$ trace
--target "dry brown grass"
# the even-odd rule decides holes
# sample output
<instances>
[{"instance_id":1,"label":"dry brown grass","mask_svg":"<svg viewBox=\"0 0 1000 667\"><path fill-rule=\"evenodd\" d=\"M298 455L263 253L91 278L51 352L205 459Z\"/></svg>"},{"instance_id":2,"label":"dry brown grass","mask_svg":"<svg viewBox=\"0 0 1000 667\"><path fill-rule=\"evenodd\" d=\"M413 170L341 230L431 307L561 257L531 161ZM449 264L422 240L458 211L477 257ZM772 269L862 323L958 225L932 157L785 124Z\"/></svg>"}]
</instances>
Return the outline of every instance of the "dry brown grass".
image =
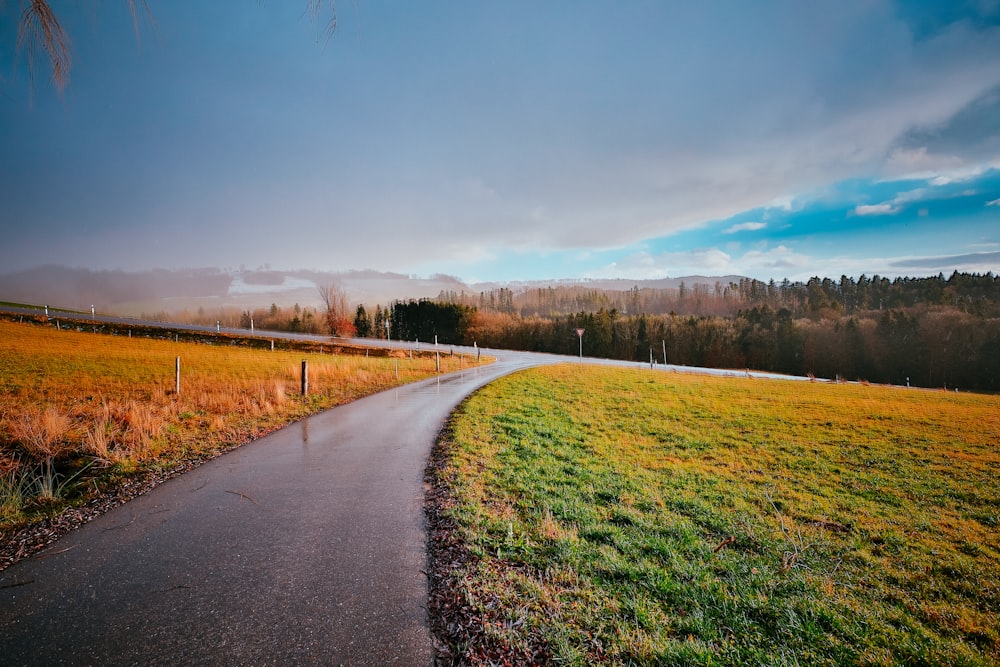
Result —
<instances>
[{"instance_id":1,"label":"dry brown grass","mask_svg":"<svg viewBox=\"0 0 1000 667\"><path fill-rule=\"evenodd\" d=\"M74 449L74 445L68 441L72 425L70 417L54 405L41 408L31 408L7 418L7 428L14 440L19 443L28 457L41 462L53 460L66 455Z\"/></svg>"}]
</instances>

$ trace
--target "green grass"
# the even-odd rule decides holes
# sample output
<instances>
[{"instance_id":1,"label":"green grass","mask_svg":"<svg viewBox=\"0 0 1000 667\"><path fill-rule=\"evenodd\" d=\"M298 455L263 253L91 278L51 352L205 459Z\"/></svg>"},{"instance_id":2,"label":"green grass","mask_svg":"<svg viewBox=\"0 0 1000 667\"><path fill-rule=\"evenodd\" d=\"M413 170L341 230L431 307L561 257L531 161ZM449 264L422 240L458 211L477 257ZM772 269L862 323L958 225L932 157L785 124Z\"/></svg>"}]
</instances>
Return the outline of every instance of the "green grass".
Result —
<instances>
[{"instance_id":1,"label":"green grass","mask_svg":"<svg viewBox=\"0 0 1000 667\"><path fill-rule=\"evenodd\" d=\"M445 584L470 612L479 633L453 633L448 639L465 662L485 664L487 655L529 656L559 664L684 665L1000 665L1000 491L994 477L1000 469L1000 397L874 387L710 377L562 365L520 373L486 387L461 406L441 447L448 465L434 473L451 495L443 510L468 555Z\"/></svg>"}]
</instances>

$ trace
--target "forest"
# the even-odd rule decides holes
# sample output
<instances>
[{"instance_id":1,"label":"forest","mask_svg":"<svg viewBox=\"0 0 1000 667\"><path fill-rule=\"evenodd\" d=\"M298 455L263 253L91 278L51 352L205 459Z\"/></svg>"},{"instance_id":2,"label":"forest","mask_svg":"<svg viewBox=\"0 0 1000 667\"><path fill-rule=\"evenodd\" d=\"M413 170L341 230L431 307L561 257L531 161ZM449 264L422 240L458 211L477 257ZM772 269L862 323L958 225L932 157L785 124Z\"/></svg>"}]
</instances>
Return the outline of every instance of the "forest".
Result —
<instances>
[{"instance_id":1,"label":"forest","mask_svg":"<svg viewBox=\"0 0 1000 667\"><path fill-rule=\"evenodd\" d=\"M767 282L744 278L737 283L659 289L637 288L621 291L587 289L585 284L513 292L505 288L475 294L442 292L435 301L391 304L393 328L409 333L419 326L426 334L437 329L443 342L566 354L578 353L577 328L585 329L581 345L585 356L697 366L752 369L799 375L938 388L1000 392L1000 276L957 273L925 278L843 277L839 280L813 278L806 282Z\"/></svg>"}]
</instances>

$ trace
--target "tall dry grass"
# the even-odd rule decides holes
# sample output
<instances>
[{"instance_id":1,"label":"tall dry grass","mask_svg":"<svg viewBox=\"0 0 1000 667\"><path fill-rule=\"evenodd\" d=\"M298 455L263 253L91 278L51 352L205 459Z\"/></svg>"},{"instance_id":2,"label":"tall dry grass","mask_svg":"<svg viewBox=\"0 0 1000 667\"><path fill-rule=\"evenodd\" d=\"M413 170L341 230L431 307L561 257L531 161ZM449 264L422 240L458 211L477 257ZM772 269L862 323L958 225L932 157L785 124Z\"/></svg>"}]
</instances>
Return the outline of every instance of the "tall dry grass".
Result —
<instances>
[{"instance_id":1,"label":"tall dry grass","mask_svg":"<svg viewBox=\"0 0 1000 667\"><path fill-rule=\"evenodd\" d=\"M37 461L50 463L56 459L64 456L73 451L75 445L68 441L72 425L71 417L57 407L52 405L42 408L32 408L8 418L8 430L15 441L19 443L27 456Z\"/></svg>"}]
</instances>

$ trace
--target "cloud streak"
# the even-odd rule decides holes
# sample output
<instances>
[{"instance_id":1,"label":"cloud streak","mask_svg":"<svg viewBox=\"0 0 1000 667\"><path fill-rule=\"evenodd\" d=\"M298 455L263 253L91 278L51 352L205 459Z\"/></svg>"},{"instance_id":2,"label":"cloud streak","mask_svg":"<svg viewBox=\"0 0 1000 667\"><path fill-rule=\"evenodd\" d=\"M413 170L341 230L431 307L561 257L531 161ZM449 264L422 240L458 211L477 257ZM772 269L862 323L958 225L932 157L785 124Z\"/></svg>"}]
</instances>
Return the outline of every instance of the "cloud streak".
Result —
<instances>
[{"instance_id":1,"label":"cloud streak","mask_svg":"<svg viewBox=\"0 0 1000 667\"><path fill-rule=\"evenodd\" d=\"M868 205L859 205L855 207L854 214L860 216L887 215L896 213L898 209L890 203L880 203L882 204Z\"/></svg>"},{"instance_id":2,"label":"cloud streak","mask_svg":"<svg viewBox=\"0 0 1000 667\"><path fill-rule=\"evenodd\" d=\"M726 229L723 233L728 234L734 234L746 231L758 231L766 228L767 224L763 222L744 222L742 223L735 224Z\"/></svg>"}]
</instances>

